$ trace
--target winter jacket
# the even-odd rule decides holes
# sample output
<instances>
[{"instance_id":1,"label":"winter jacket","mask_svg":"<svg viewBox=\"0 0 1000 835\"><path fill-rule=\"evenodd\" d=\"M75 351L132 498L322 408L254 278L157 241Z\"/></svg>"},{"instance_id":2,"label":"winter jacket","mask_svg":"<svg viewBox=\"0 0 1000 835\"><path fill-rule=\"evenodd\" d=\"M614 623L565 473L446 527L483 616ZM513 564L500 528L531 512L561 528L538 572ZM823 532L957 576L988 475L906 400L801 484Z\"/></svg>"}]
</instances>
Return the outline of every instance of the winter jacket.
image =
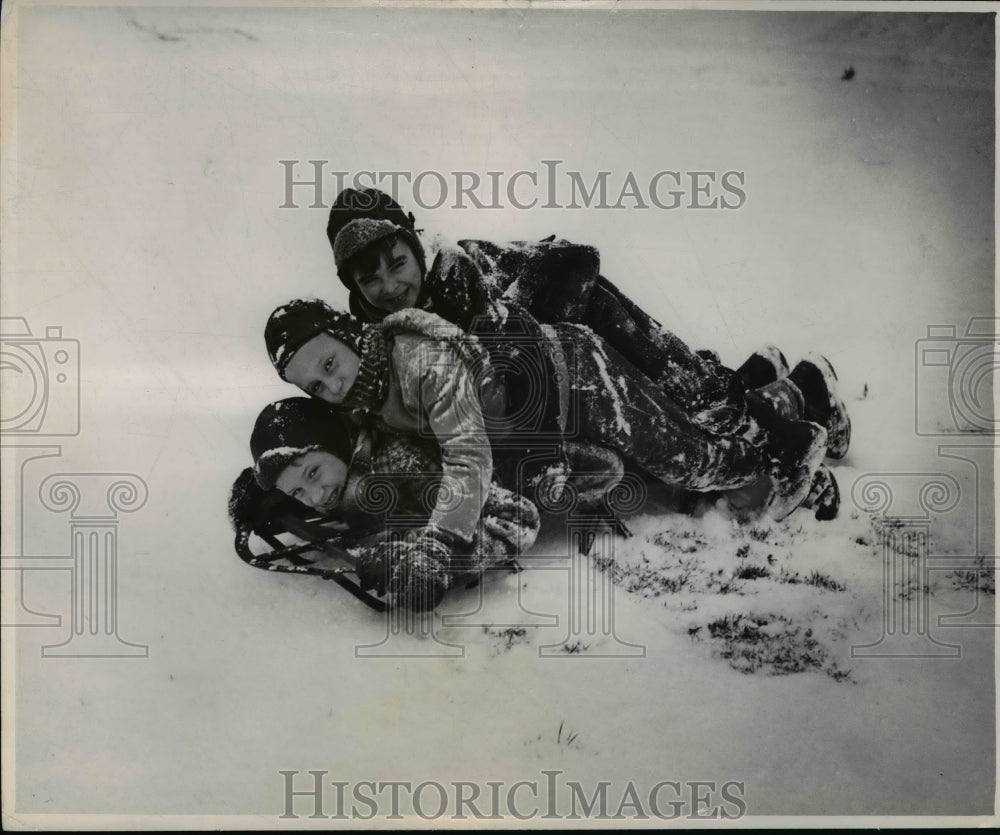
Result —
<instances>
[{"instance_id":1,"label":"winter jacket","mask_svg":"<svg viewBox=\"0 0 1000 835\"><path fill-rule=\"evenodd\" d=\"M493 328L502 335L506 330L496 327L505 305L536 325L572 322L587 325L641 373L658 383L676 404L711 432L726 434L737 430L745 415L739 381L734 373L703 353L694 351L682 340L664 327L600 273L600 257L597 248L551 237L535 242L514 242L502 245L482 240L460 240L459 249L443 247L436 254L417 301L418 308L433 311L471 333L477 318L493 321ZM351 292L351 310L368 321L379 321L386 313L372 309L356 291Z\"/></svg>"},{"instance_id":2,"label":"winter jacket","mask_svg":"<svg viewBox=\"0 0 1000 835\"><path fill-rule=\"evenodd\" d=\"M577 244L552 236L538 242L515 242L505 245L479 240L461 240L458 245L470 256L481 276L481 285L493 292L499 292L505 300L518 303L542 323L571 322L585 322L591 297L598 284L607 281L600 276L600 257L597 249L588 245Z\"/></svg>"},{"instance_id":3,"label":"winter jacket","mask_svg":"<svg viewBox=\"0 0 1000 835\"><path fill-rule=\"evenodd\" d=\"M368 518L374 515L381 516L386 529L404 530L419 527L427 523L434 513L434 495L442 479L441 449L436 442L383 430L377 431L362 430L358 437L339 511L349 518ZM487 568L524 551L534 543L539 525L537 509L530 501L494 482L489 485L483 509L476 524L471 555L478 567Z\"/></svg>"},{"instance_id":4,"label":"winter jacket","mask_svg":"<svg viewBox=\"0 0 1000 835\"><path fill-rule=\"evenodd\" d=\"M538 242L514 242L503 246L484 241L464 240L458 244L469 254L482 274L482 286L503 289L503 299L515 301L542 323L574 322L588 326L640 372L661 386L666 394L691 417L709 431L727 435L738 430L746 414L739 377L705 352L695 352L681 339L659 323L600 273L600 261L597 249L552 237Z\"/></svg>"},{"instance_id":5,"label":"winter jacket","mask_svg":"<svg viewBox=\"0 0 1000 835\"><path fill-rule=\"evenodd\" d=\"M488 369L488 362L477 362L480 349L476 343L465 339L455 326L433 315L410 309L393 314L382 321L389 359L387 394L377 413L380 423L389 430L436 440L441 450L442 490L430 519L431 523L466 540L471 540L493 476L491 447L484 420L479 388L490 381L477 378L477 369Z\"/></svg>"},{"instance_id":6,"label":"winter jacket","mask_svg":"<svg viewBox=\"0 0 1000 835\"><path fill-rule=\"evenodd\" d=\"M564 454L559 448L561 436L557 401L537 396L538 392L555 388L557 369L538 321L515 300L501 299L501 291L508 281L504 274L485 276L466 251L442 245L436 251L430 268L424 278L417 304L418 309L436 314L477 339L489 358L492 375L489 390L479 394L490 398L483 402L492 421L488 428L492 444L494 463L501 482L516 490L538 480L542 471L565 466ZM383 322L389 314L372 306L355 289L349 298L352 313L367 322ZM524 466L525 458L533 463Z\"/></svg>"},{"instance_id":7,"label":"winter jacket","mask_svg":"<svg viewBox=\"0 0 1000 835\"><path fill-rule=\"evenodd\" d=\"M418 308L435 313L469 333L478 318L496 319L500 313L496 305L501 299L509 306L518 305L540 322L583 322L594 286L607 280L599 276L600 257L596 248L552 237L538 242L517 242L504 246L481 240L461 240L457 247L443 245L438 248L424 278L416 304ZM350 312L366 321L380 322L388 314L370 304L354 287L349 298Z\"/></svg>"},{"instance_id":8,"label":"winter jacket","mask_svg":"<svg viewBox=\"0 0 1000 835\"><path fill-rule=\"evenodd\" d=\"M563 440L606 448L618 453L627 463L676 486L698 491L731 489L749 484L765 474L767 462L753 445L739 436L717 436L698 426L657 386L585 325L543 325L544 346L559 369L556 384L536 394L557 412ZM455 495L467 499L466 506L436 508L431 520L466 538L482 507L484 486L492 475L486 418L482 403L489 403L490 372L475 374L479 344L436 316L410 309L391 315L382 322L391 347L390 393L378 415L385 425L403 432L437 436L442 446L442 469L453 481ZM524 494L522 479L504 485ZM436 414L434 425L423 411Z\"/></svg>"}]
</instances>

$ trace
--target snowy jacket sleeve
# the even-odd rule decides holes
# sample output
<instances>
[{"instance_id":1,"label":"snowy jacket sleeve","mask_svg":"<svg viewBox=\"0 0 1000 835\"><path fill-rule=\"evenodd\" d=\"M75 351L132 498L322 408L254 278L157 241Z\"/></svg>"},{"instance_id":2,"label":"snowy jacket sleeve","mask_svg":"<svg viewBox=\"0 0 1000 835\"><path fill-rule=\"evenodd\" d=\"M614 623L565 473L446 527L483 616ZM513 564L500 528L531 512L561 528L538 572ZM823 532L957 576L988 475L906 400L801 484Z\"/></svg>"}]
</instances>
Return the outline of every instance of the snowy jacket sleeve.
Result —
<instances>
[{"instance_id":1,"label":"snowy jacket sleeve","mask_svg":"<svg viewBox=\"0 0 1000 835\"><path fill-rule=\"evenodd\" d=\"M478 317L496 317L495 303L500 294L491 280L486 279L476 263L462 249L443 247L438 253L425 279L425 288L429 309L468 332Z\"/></svg>"},{"instance_id":2,"label":"snowy jacket sleeve","mask_svg":"<svg viewBox=\"0 0 1000 835\"><path fill-rule=\"evenodd\" d=\"M392 410L401 406L410 415L416 417L421 434L431 433L438 441L441 451L442 486L430 522L469 541L473 537L492 477L492 454L474 382L474 371L449 341L413 335L398 335L392 347L392 362L399 402L395 403L391 393L382 414L387 423L394 424Z\"/></svg>"},{"instance_id":3,"label":"snowy jacket sleeve","mask_svg":"<svg viewBox=\"0 0 1000 835\"><path fill-rule=\"evenodd\" d=\"M482 276L482 285L493 288L506 299L520 304L541 322L581 321L599 278L600 256L597 248L551 237L535 242L514 242L503 245L477 240L463 240L458 243L471 257Z\"/></svg>"}]
</instances>

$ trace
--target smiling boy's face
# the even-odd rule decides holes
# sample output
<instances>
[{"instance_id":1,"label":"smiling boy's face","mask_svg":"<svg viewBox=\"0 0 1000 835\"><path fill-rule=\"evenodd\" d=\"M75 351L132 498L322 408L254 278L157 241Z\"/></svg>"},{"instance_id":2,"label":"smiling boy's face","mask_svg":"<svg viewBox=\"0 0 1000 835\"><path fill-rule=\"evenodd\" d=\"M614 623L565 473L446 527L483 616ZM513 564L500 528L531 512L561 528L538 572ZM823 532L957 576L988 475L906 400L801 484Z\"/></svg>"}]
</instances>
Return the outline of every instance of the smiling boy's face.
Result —
<instances>
[{"instance_id":1,"label":"smiling boy's face","mask_svg":"<svg viewBox=\"0 0 1000 835\"><path fill-rule=\"evenodd\" d=\"M304 344L290 360L285 370L285 378L308 394L329 403L337 405L343 402L355 381L359 367L359 357L352 349L326 332L317 335Z\"/></svg>"},{"instance_id":2,"label":"smiling boy's face","mask_svg":"<svg viewBox=\"0 0 1000 835\"><path fill-rule=\"evenodd\" d=\"M371 253L364 253L351 265L350 276L358 290L370 304L381 310L392 312L415 306L422 284L422 272L420 263L410 246L402 236L397 236L386 246L373 245Z\"/></svg>"},{"instance_id":3,"label":"smiling boy's face","mask_svg":"<svg viewBox=\"0 0 1000 835\"><path fill-rule=\"evenodd\" d=\"M276 486L279 490L306 505L320 512L331 512L339 501L347 477L347 467L344 461L330 453L322 450L313 450L302 455L285 468L276 481Z\"/></svg>"}]
</instances>

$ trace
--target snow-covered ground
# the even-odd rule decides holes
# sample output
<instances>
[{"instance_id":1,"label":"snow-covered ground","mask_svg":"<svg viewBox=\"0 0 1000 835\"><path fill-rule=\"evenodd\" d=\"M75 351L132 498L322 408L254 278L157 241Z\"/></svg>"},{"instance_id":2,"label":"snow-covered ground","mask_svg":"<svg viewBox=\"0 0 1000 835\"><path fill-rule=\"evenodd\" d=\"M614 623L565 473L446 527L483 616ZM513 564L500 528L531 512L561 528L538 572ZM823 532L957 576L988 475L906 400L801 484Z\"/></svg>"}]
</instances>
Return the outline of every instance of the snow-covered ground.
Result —
<instances>
[{"instance_id":1,"label":"snow-covered ground","mask_svg":"<svg viewBox=\"0 0 1000 835\"><path fill-rule=\"evenodd\" d=\"M43 826L57 814L255 815L259 826L286 810L282 771L327 772L326 780L475 782L545 781L543 769L592 790L607 780L612 815L631 780L647 809L650 788L660 781L742 782L747 814L980 815L993 813L995 761L993 577L947 569L994 553L991 438L955 429L948 371L966 387L958 403L983 426L992 418L990 336L964 337L970 318L994 316L994 21L973 15L499 10L72 8L4 4L3 316L25 316L36 336L52 325L80 344L80 433L77 437L4 436L3 557L69 554L69 521L38 501L40 485L51 473L134 473L149 487L146 505L118 521L118 635L148 647L148 658L41 658L40 648L68 637L70 571L24 571L23 604L62 617L62 626L5 628L4 816ZM251 570L236 559L224 510L229 483L247 462L249 428L262 405L293 392L272 376L260 335L274 306L302 294L345 303L324 235L326 210L309 208L309 188L287 209L281 161L328 160L327 171L538 171L552 159L590 179L608 170L614 198L630 170L643 183L659 171L745 171L746 204L737 210L414 209L419 225L452 238L533 239L553 233L600 247L603 272L683 338L735 365L766 340L780 344L792 362L814 349L834 362L855 424L851 453L833 466L844 496L840 519L823 524L800 512L781 523L739 527L716 508L692 519L652 501L629 520L635 536L606 546L616 563L606 574L569 559L561 520L553 517L521 574L489 578L483 590L452 594L433 619L434 639L402 635L359 658L355 648L383 640L387 624L330 583ZM574 628L570 578L614 579L614 630ZM885 582L877 515L928 519L929 545L898 535L885 564L929 569ZM920 342L934 325L956 326L945 366L927 364ZM855 657L890 628L923 612L890 657ZM28 621L14 594L17 574L5 571L5 623ZM59 455L15 467L29 453L8 444L59 444ZM297 799L301 825L313 805Z\"/></svg>"}]
</instances>

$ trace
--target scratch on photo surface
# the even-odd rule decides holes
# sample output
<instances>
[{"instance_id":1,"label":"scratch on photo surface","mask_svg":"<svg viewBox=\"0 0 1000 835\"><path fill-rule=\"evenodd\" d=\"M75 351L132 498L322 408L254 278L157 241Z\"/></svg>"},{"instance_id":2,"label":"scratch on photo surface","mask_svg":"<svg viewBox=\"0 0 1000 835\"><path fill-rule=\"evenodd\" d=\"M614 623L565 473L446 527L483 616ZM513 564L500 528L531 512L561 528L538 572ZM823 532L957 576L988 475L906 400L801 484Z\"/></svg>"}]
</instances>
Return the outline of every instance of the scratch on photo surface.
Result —
<instances>
[{"instance_id":1,"label":"scratch on photo surface","mask_svg":"<svg viewBox=\"0 0 1000 835\"><path fill-rule=\"evenodd\" d=\"M164 31L153 25L140 23L133 14L126 14L125 19L127 24L143 32L151 35L163 42L185 42L186 36L207 35L234 35L254 42L259 41L257 37L251 33L237 27L210 27L176 28L171 31Z\"/></svg>"},{"instance_id":2,"label":"scratch on photo surface","mask_svg":"<svg viewBox=\"0 0 1000 835\"><path fill-rule=\"evenodd\" d=\"M685 235L690 245L690 249L697 263L700 275L705 286L711 295L714 306L719 315L731 343L735 347L737 343L733 336L728 324L727 320L709 280L703 264L699 255L694 241L689 233L685 231Z\"/></svg>"}]
</instances>

